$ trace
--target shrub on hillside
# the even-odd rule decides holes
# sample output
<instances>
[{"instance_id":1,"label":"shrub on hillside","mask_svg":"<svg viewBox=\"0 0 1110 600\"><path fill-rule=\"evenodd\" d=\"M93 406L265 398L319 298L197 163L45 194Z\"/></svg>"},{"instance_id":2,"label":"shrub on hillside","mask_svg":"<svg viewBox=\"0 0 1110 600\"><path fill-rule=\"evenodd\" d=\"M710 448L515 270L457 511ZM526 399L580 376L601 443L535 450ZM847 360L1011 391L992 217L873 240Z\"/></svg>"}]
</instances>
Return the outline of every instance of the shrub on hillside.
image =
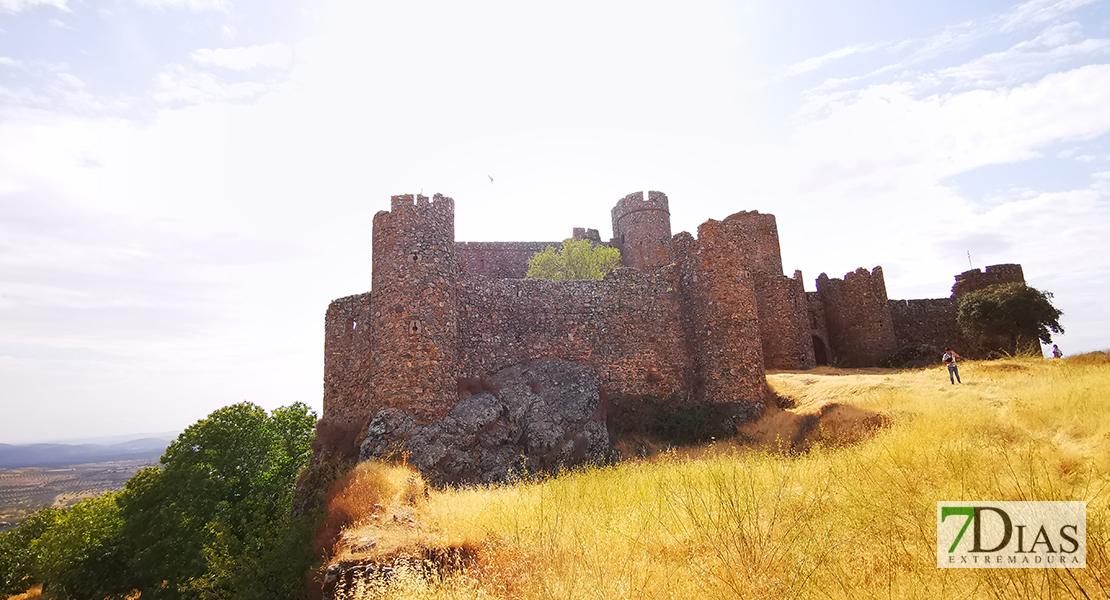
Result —
<instances>
[{"instance_id":1,"label":"shrub on hillside","mask_svg":"<svg viewBox=\"0 0 1110 600\"><path fill-rule=\"evenodd\" d=\"M64 512L51 508L45 508L38 511L14 529L0 533L0 594L5 596L22 593L41 582L36 571L39 555L39 549L37 542L61 517Z\"/></svg>"},{"instance_id":2,"label":"shrub on hillside","mask_svg":"<svg viewBox=\"0 0 1110 600\"><path fill-rule=\"evenodd\" d=\"M377 461L365 461L360 463L345 476L334 483L325 500L326 515L317 528L313 541L313 549L323 557L330 557L344 529L355 525L374 514L376 505L387 506L398 498L402 503L413 504L423 498L424 482L415 470L406 465L394 465Z\"/></svg>"}]
</instances>

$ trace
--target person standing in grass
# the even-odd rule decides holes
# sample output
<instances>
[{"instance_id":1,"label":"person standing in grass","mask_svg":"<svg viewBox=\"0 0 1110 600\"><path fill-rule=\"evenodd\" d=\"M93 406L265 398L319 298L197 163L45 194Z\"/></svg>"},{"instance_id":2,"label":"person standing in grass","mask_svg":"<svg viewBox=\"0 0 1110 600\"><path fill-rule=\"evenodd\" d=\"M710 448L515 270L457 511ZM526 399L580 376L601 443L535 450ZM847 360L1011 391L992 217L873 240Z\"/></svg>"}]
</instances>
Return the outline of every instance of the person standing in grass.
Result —
<instances>
[{"instance_id":1,"label":"person standing in grass","mask_svg":"<svg viewBox=\"0 0 1110 600\"><path fill-rule=\"evenodd\" d=\"M1054 359L1058 359L1062 357L1063 355L1062 351L1060 350L1056 344L1055 345L1054 343L1052 352L1053 356Z\"/></svg>"},{"instance_id":2,"label":"person standing in grass","mask_svg":"<svg viewBox=\"0 0 1110 600\"><path fill-rule=\"evenodd\" d=\"M958 354L949 348L945 348L945 351L942 360L947 366L951 384L962 383L959 375L957 363L959 356Z\"/></svg>"}]
</instances>

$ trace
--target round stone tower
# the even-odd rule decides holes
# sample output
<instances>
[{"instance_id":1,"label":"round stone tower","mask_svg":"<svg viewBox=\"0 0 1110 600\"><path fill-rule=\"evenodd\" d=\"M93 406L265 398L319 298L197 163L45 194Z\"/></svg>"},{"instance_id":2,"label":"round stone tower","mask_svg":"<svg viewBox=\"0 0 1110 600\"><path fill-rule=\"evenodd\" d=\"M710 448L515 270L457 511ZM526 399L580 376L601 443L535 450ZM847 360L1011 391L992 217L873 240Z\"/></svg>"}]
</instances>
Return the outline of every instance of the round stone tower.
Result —
<instances>
[{"instance_id":1,"label":"round stone tower","mask_svg":"<svg viewBox=\"0 0 1110 600\"><path fill-rule=\"evenodd\" d=\"M671 230L668 197L661 192L649 191L645 200L643 191L627 195L618 202L611 211L614 243L621 251L623 267L652 268L664 266L672 263L674 259L671 243Z\"/></svg>"},{"instance_id":2,"label":"round stone tower","mask_svg":"<svg viewBox=\"0 0 1110 600\"><path fill-rule=\"evenodd\" d=\"M431 201L422 195L393 196L390 212L381 211L374 218L372 288L373 321L370 367L372 381L370 414L387 407L405 409L424 422L440 418L453 406L456 399L457 318L456 297L458 266L454 242L454 200L437 194Z\"/></svg>"}]
</instances>

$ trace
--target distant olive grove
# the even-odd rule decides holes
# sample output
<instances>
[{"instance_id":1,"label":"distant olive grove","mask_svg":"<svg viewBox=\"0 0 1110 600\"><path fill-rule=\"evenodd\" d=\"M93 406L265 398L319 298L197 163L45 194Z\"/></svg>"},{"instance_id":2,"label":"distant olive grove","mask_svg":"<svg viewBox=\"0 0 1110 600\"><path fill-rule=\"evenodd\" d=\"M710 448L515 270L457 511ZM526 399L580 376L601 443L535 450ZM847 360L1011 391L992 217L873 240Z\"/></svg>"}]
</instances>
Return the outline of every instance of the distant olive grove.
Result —
<instances>
[{"instance_id":1,"label":"distant olive grove","mask_svg":"<svg viewBox=\"0 0 1110 600\"><path fill-rule=\"evenodd\" d=\"M317 519L314 515L293 515L295 479L310 459L316 413L300 402L268 413L254 404L242 403L219 409L187 429L167 449L158 467L143 469L128 481L124 490L80 502L67 510L43 509L0 538L0 595L19 594L41 583L44 597L98 600L129 597L138 591L144 599L268 598L302 598L310 569L317 558L310 543Z\"/></svg>"}]
</instances>

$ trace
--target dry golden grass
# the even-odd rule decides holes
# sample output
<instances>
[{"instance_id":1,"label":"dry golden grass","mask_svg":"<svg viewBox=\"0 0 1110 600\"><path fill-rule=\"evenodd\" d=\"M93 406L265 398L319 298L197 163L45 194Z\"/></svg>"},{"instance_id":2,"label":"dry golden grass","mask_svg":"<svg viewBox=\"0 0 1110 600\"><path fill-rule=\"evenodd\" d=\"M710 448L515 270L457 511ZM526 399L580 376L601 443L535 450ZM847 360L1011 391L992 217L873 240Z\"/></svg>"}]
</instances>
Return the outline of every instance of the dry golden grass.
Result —
<instances>
[{"instance_id":1,"label":"dry golden grass","mask_svg":"<svg viewBox=\"0 0 1110 600\"><path fill-rule=\"evenodd\" d=\"M464 570L429 578L425 569L401 569L390 579L360 581L347 598L1016 598L1106 598L1110 593L1110 532L1108 521L1110 470L1110 363L1090 360L1010 359L960 364L964 385L950 385L943 366L914 371L832 371L771 374L768 381L778 394L794 399L799 411L818 411L829 402L886 415L886 425L855 444L836 447L820 443L799 454L754 450L734 441L720 441L708 448L668 453L655 459L581 471L543 481L509 486L433 492L412 510L428 537L419 543L480 549L474 563ZM1087 569L1076 570L974 570L936 568L936 502L943 500L1087 500Z\"/></svg>"},{"instance_id":2,"label":"dry golden grass","mask_svg":"<svg viewBox=\"0 0 1110 600\"><path fill-rule=\"evenodd\" d=\"M7 600L40 600L42 593L42 585L36 585L27 591L21 594L7 597Z\"/></svg>"},{"instance_id":3,"label":"dry golden grass","mask_svg":"<svg viewBox=\"0 0 1110 600\"><path fill-rule=\"evenodd\" d=\"M407 466L368 461L361 463L344 478L335 484L326 498L327 516L316 531L315 544L317 551L338 561L348 560L355 554L364 554L372 558L391 557L404 550L420 546L425 537L415 522L415 507L424 501L425 485L419 474Z\"/></svg>"}]
</instances>

